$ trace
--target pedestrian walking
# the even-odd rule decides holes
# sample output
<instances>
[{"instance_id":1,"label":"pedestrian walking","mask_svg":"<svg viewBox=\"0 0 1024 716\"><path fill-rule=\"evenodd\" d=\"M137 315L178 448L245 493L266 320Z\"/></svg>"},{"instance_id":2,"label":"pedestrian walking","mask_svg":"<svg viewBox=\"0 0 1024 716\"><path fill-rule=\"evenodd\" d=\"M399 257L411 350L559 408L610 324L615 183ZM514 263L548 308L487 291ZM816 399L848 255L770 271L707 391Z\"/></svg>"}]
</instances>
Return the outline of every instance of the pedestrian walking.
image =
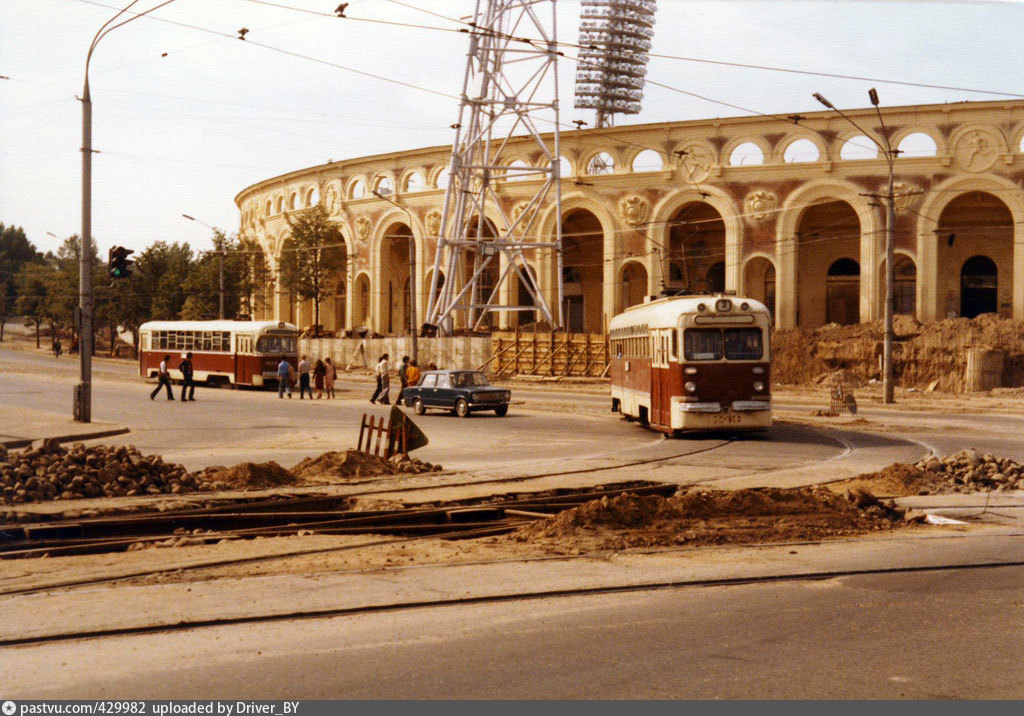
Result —
<instances>
[{"instance_id":1,"label":"pedestrian walking","mask_svg":"<svg viewBox=\"0 0 1024 716\"><path fill-rule=\"evenodd\" d=\"M390 404L389 397L389 356L386 352L381 357L375 368L375 372L377 383L377 387L373 395L370 400L371 404L377 402L379 397L381 404Z\"/></svg>"},{"instance_id":2,"label":"pedestrian walking","mask_svg":"<svg viewBox=\"0 0 1024 716\"><path fill-rule=\"evenodd\" d=\"M311 400L313 396L310 380L311 366L305 355L303 355L298 365L300 395L300 399L304 399L304 393L308 391Z\"/></svg>"},{"instance_id":3,"label":"pedestrian walking","mask_svg":"<svg viewBox=\"0 0 1024 716\"><path fill-rule=\"evenodd\" d=\"M414 359L411 359L406 374L407 382L409 386L414 386L418 385L421 374L418 366L418 362Z\"/></svg>"},{"instance_id":4,"label":"pedestrian walking","mask_svg":"<svg viewBox=\"0 0 1024 716\"><path fill-rule=\"evenodd\" d=\"M337 374L336 368L329 356L325 360L325 375L324 377L326 390L328 399L333 399L335 396L335 390L334 385Z\"/></svg>"},{"instance_id":5,"label":"pedestrian walking","mask_svg":"<svg viewBox=\"0 0 1024 716\"><path fill-rule=\"evenodd\" d=\"M62 345L59 337L54 336L53 349L55 357L59 359L62 353Z\"/></svg>"},{"instance_id":6,"label":"pedestrian walking","mask_svg":"<svg viewBox=\"0 0 1024 716\"><path fill-rule=\"evenodd\" d=\"M323 394L325 381L326 367L324 363L321 359L318 359L313 369L314 386L315 386L317 392L316 399L321 399Z\"/></svg>"},{"instance_id":7,"label":"pedestrian walking","mask_svg":"<svg viewBox=\"0 0 1024 716\"><path fill-rule=\"evenodd\" d=\"M181 396L181 401L195 401L194 394L195 384L193 380L192 352L187 352L184 358L179 365L178 369L182 374L183 378ZM186 399L186 391L188 391L188 396Z\"/></svg>"},{"instance_id":8,"label":"pedestrian walking","mask_svg":"<svg viewBox=\"0 0 1024 716\"><path fill-rule=\"evenodd\" d=\"M404 388L408 387L407 377L407 373L409 365L410 356L403 356L398 372L398 376L400 381L400 393L396 400L396 405L403 405Z\"/></svg>"},{"instance_id":9,"label":"pedestrian walking","mask_svg":"<svg viewBox=\"0 0 1024 716\"><path fill-rule=\"evenodd\" d=\"M166 387L167 399L174 400L172 390L169 373L168 364L171 356L165 355L159 365L158 374L158 383L156 387L152 392L150 396L152 401L160 391L161 387Z\"/></svg>"},{"instance_id":10,"label":"pedestrian walking","mask_svg":"<svg viewBox=\"0 0 1024 716\"><path fill-rule=\"evenodd\" d=\"M291 373L292 369L291 365L283 355L277 369L278 381L278 390L279 398L283 398L284 393L287 392L289 400L292 396L291 379Z\"/></svg>"}]
</instances>

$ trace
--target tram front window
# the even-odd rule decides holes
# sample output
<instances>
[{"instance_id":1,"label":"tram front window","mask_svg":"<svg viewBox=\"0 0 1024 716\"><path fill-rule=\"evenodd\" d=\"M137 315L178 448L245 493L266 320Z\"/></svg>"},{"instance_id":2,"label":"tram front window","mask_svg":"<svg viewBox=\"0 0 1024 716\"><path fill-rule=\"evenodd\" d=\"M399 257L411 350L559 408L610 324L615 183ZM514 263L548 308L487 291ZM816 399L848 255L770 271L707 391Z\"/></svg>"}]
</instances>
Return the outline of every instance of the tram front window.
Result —
<instances>
[{"instance_id":1,"label":"tram front window","mask_svg":"<svg viewBox=\"0 0 1024 716\"><path fill-rule=\"evenodd\" d=\"M720 360L723 354L722 337L721 331L717 329L687 329L684 334L684 353L686 361L701 361Z\"/></svg>"},{"instance_id":2,"label":"tram front window","mask_svg":"<svg viewBox=\"0 0 1024 716\"><path fill-rule=\"evenodd\" d=\"M760 329L725 329L724 334L725 357L729 360L758 360L763 356L762 333Z\"/></svg>"},{"instance_id":3,"label":"tram front window","mask_svg":"<svg viewBox=\"0 0 1024 716\"><path fill-rule=\"evenodd\" d=\"M296 338L293 336L281 336L269 335L260 337L257 346L257 351L261 353L296 353Z\"/></svg>"}]
</instances>

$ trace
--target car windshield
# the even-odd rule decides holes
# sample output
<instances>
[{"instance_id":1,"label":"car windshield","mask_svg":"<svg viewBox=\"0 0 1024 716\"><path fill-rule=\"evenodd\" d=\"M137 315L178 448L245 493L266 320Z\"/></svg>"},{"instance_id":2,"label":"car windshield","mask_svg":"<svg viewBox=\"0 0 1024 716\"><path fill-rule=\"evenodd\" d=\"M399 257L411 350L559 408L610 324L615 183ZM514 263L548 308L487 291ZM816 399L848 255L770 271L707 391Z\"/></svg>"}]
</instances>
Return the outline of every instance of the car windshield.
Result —
<instances>
[{"instance_id":1,"label":"car windshield","mask_svg":"<svg viewBox=\"0 0 1024 716\"><path fill-rule=\"evenodd\" d=\"M474 371L472 372L464 372L452 374L452 383L453 387L470 387L485 386L490 385L483 373Z\"/></svg>"}]
</instances>

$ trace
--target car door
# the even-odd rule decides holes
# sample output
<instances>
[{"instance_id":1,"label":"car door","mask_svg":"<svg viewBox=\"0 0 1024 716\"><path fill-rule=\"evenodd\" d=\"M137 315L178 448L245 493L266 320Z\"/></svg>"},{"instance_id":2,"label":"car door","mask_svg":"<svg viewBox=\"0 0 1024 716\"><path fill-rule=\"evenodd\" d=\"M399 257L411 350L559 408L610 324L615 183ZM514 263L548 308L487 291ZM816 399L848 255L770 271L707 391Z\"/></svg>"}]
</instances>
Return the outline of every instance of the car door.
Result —
<instances>
[{"instance_id":1,"label":"car door","mask_svg":"<svg viewBox=\"0 0 1024 716\"><path fill-rule=\"evenodd\" d=\"M449 374L438 374L437 378L436 401L435 405L444 408L452 408L455 402L456 392L452 387Z\"/></svg>"},{"instance_id":2,"label":"car door","mask_svg":"<svg viewBox=\"0 0 1024 716\"><path fill-rule=\"evenodd\" d=\"M432 373L428 373L423 378L420 384L417 388L417 394L425 406L432 407L437 407L437 375Z\"/></svg>"}]
</instances>

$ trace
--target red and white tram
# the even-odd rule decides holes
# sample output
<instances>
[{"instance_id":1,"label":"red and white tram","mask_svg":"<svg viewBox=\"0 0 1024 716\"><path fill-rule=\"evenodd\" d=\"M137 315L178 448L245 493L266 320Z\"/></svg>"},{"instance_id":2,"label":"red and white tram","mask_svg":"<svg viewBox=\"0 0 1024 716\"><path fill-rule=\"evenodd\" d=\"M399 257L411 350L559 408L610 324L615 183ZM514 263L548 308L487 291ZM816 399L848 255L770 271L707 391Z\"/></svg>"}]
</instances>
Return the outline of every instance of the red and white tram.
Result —
<instances>
[{"instance_id":1,"label":"red and white tram","mask_svg":"<svg viewBox=\"0 0 1024 716\"><path fill-rule=\"evenodd\" d=\"M194 381L203 382L258 386L277 383L277 366L283 356L297 367L298 333L295 325L283 322L263 321L217 321L154 321L143 324L140 328L139 372L143 378L157 377L160 362L164 355L171 355L169 370L172 378L180 380L182 376L177 367L186 352L193 352Z\"/></svg>"},{"instance_id":2,"label":"red and white tram","mask_svg":"<svg viewBox=\"0 0 1024 716\"><path fill-rule=\"evenodd\" d=\"M772 422L770 383L770 313L763 303L734 295L665 297L630 308L611 319L610 332L612 410L657 430L670 433L715 430L768 430Z\"/></svg>"}]
</instances>

